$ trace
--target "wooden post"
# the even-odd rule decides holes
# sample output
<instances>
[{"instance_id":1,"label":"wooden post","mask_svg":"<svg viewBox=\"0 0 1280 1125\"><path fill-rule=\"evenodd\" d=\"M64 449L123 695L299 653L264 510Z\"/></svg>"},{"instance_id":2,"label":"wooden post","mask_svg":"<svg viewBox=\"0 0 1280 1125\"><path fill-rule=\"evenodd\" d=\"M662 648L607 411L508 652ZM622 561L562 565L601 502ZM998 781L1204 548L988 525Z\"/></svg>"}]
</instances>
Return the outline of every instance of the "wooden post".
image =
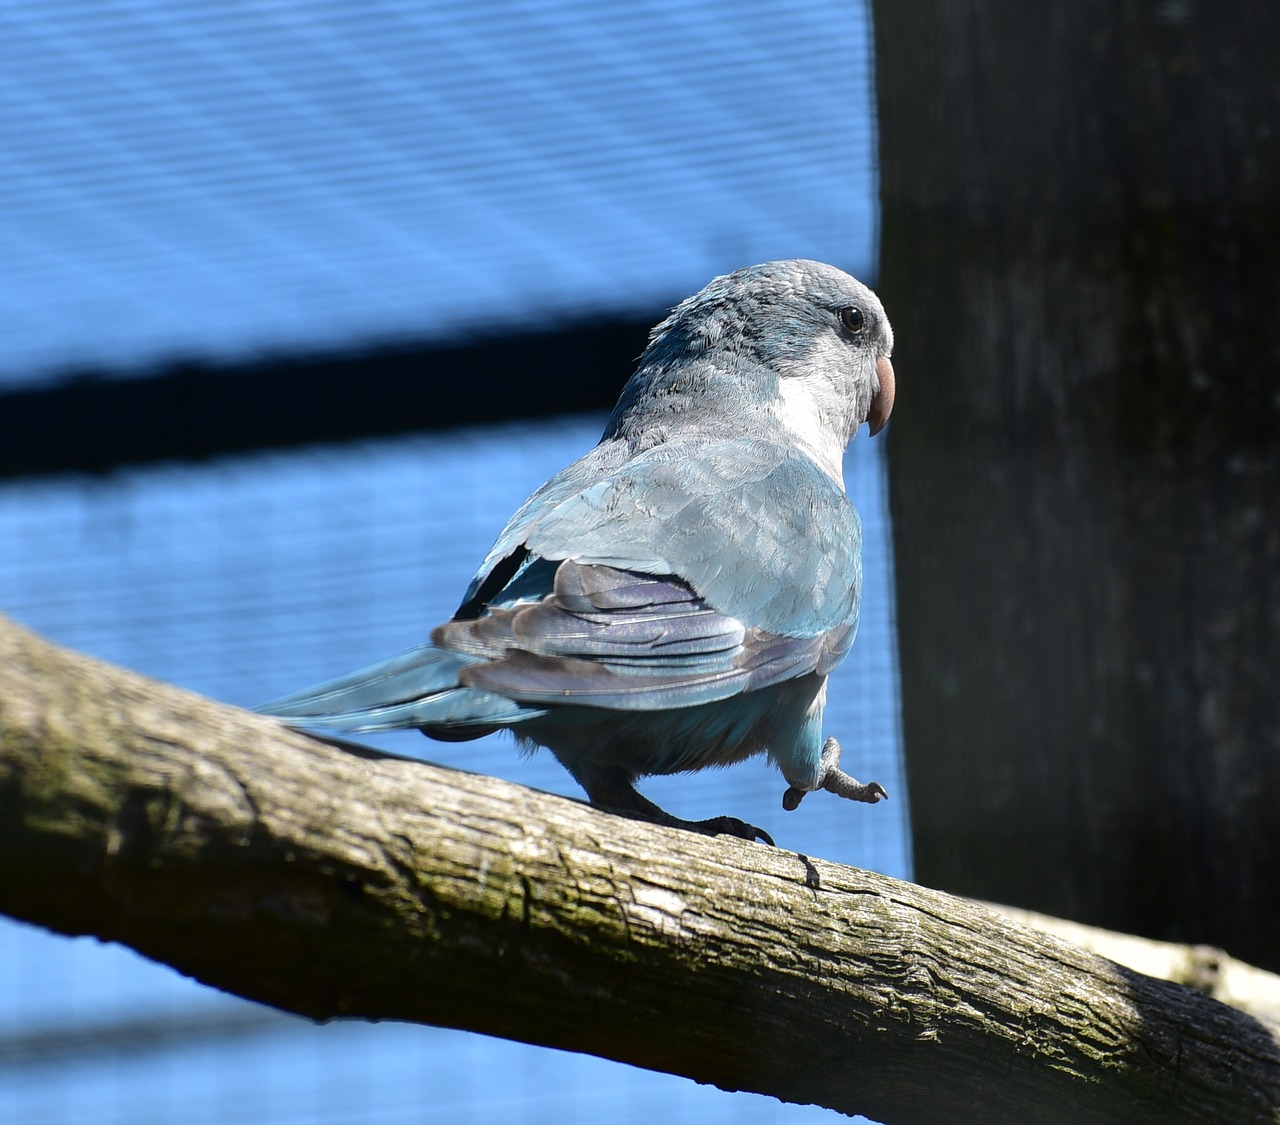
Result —
<instances>
[{"instance_id":1,"label":"wooden post","mask_svg":"<svg viewBox=\"0 0 1280 1125\"><path fill-rule=\"evenodd\" d=\"M1280 93L1275 76L1280 6L1091 0L1067 8L998 0L875 4L883 216L881 293L897 331L900 401L888 433L904 719L917 877L926 884L1153 937L1212 944L1273 969L1280 967Z\"/></svg>"}]
</instances>

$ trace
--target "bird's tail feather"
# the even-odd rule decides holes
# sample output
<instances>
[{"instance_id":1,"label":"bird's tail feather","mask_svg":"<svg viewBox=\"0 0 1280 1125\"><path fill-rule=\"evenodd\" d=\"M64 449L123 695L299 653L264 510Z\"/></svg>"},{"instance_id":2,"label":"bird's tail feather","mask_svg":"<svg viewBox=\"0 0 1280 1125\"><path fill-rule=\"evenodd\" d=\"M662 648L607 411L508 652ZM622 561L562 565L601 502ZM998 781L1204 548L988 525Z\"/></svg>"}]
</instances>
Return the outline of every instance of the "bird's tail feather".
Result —
<instances>
[{"instance_id":1,"label":"bird's tail feather","mask_svg":"<svg viewBox=\"0 0 1280 1125\"><path fill-rule=\"evenodd\" d=\"M462 668L476 660L432 645L424 644L357 671L256 707L256 711L297 727L314 727L351 732L373 732L417 727L436 737L466 739L545 713L539 709L526 707L496 693L460 686L457 676Z\"/></svg>"}]
</instances>

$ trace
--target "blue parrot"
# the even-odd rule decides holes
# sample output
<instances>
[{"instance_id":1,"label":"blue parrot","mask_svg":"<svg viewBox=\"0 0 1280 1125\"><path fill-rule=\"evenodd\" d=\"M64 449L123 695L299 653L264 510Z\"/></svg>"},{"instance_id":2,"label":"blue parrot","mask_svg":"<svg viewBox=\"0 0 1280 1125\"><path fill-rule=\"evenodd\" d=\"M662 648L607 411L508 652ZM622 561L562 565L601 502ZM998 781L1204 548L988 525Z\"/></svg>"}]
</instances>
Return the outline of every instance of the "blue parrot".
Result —
<instances>
[{"instance_id":1,"label":"blue parrot","mask_svg":"<svg viewBox=\"0 0 1280 1125\"><path fill-rule=\"evenodd\" d=\"M517 510L476 572L452 619L433 630L429 642L370 667L258 708L292 726L352 732L415 728L435 739L458 742L508 728L522 745L548 747L599 808L663 824L772 842L767 833L732 816L680 821L636 792L636 778L724 766L765 751L788 782L782 806L794 810L806 793L819 789L871 804L888 795L878 783L861 783L840 769L841 745L822 734L827 675L846 656L857 630L861 581L861 525L842 483L843 450L865 420L873 436L884 426L894 402L893 334L879 299L867 286L833 267L805 259L758 264L715 279L658 323L595 448L547 481Z\"/></svg>"}]
</instances>

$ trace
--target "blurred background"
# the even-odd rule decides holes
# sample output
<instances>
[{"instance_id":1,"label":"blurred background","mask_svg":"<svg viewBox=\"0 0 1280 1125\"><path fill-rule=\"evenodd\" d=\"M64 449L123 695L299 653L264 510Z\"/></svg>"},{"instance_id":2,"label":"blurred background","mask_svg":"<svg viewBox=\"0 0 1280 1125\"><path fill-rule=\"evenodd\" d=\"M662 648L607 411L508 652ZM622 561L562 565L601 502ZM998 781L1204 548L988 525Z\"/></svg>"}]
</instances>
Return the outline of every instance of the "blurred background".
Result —
<instances>
[{"instance_id":1,"label":"blurred background","mask_svg":"<svg viewBox=\"0 0 1280 1125\"><path fill-rule=\"evenodd\" d=\"M0 611L71 647L235 704L251 705L410 646L453 611L471 573L511 511L538 483L591 446L654 321L718 273L774 257L818 257L875 283L878 205L870 14L863 3L425 4L408 0L168 4L153 0L0 3ZM807 1121L835 1116L597 1060L417 1026L311 1025L211 991L124 950L0 919L0 1122ZM650 782L645 791L678 816L733 814L767 827L786 847L908 878L911 867L899 729L891 546L882 442L862 433L845 471L864 522L867 581L860 638L833 683L827 726L843 738L858 776L883 782L893 799L872 809L818 798L784 816L781 779L758 762L707 777ZM547 754L523 760L503 738L446 746L410 734L378 740L386 748L576 796L574 784Z\"/></svg>"}]
</instances>

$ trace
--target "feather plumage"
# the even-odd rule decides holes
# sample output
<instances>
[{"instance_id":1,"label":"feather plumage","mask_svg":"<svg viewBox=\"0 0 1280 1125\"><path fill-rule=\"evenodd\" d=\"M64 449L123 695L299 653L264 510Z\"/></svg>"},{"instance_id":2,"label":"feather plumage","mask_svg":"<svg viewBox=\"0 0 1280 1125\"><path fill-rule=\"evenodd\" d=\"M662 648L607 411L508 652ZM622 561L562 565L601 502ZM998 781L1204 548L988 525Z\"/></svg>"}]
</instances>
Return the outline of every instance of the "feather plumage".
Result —
<instances>
[{"instance_id":1,"label":"feather plumage","mask_svg":"<svg viewBox=\"0 0 1280 1125\"><path fill-rule=\"evenodd\" d=\"M839 773L839 746L820 737L826 675L842 660L856 633L861 584L861 525L844 492L838 455L864 420L882 425L893 402L892 332L875 295L855 279L818 262L766 263L717 279L659 323L597 446L542 485L514 515L477 571L453 619L435 629L428 644L260 709L293 724L355 731L415 727L436 738L458 740L509 727L524 741L549 747L587 790L594 803L672 823L631 788L635 777L727 764L766 751L788 779L787 808L819 786L867 801L884 793ZM699 825L751 837L764 833L729 817Z\"/></svg>"}]
</instances>

